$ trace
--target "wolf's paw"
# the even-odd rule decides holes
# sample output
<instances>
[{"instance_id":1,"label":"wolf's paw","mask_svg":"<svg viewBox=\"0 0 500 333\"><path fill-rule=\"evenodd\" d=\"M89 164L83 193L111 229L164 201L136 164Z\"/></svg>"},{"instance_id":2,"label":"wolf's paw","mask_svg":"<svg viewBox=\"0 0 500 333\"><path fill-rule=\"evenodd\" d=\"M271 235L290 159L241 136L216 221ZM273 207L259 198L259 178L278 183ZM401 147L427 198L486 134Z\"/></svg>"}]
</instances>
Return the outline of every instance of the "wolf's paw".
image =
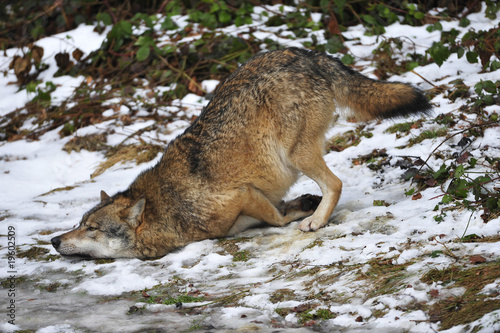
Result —
<instances>
[{"instance_id":1,"label":"wolf's paw","mask_svg":"<svg viewBox=\"0 0 500 333\"><path fill-rule=\"evenodd\" d=\"M321 201L322 197L320 196L308 194L305 194L289 202L284 203L283 214L285 216L292 212L298 212L296 211L305 212L314 212L318 206Z\"/></svg>"},{"instance_id":2,"label":"wolf's paw","mask_svg":"<svg viewBox=\"0 0 500 333\"><path fill-rule=\"evenodd\" d=\"M306 232L310 231L314 231L322 227L326 224L322 221L317 219L313 216L310 216L306 218L299 224L299 229L302 231Z\"/></svg>"}]
</instances>

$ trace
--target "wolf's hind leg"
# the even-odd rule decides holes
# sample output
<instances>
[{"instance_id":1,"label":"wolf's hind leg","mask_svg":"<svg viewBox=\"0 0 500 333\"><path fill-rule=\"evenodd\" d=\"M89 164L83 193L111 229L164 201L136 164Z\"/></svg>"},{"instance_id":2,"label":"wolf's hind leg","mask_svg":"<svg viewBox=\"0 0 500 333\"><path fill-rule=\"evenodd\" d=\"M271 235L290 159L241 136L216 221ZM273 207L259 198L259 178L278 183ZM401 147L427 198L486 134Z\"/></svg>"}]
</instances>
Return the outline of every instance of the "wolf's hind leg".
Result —
<instances>
[{"instance_id":1,"label":"wolf's hind leg","mask_svg":"<svg viewBox=\"0 0 500 333\"><path fill-rule=\"evenodd\" d=\"M322 197L310 195L304 195L298 198L288 202L280 204L279 207L274 206L268 198L259 190L250 186L245 192L244 206L242 208L241 215L248 216L264 222L274 226L283 226L298 219L311 215L319 204Z\"/></svg>"},{"instance_id":2,"label":"wolf's hind leg","mask_svg":"<svg viewBox=\"0 0 500 333\"><path fill-rule=\"evenodd\" d=\"M297 220L304 217L312 215L320 203L323 197L309 194L305 194L288 202L281 202L278 207L283 216L292 221Z\"/></svg>"},{"instance_id":3,"label":"wolf's hind leg","mask_svg":"<svg viewBox=\"0 0 500 333\"><path fill-rule=\"evenodd\" d=\"M328 167L322 156L322 150L323 140L321 144L306 146L304 143L301 147L297 147L298 154L292 157L294 163L300 171L313 180L318 184L323 194L323 198L312 216L307 217L299 224L299 230L306 231L316 230L324 226L327 222L338 202L341 194L342 186L342 182Z\"/></svg>"}]
</instances>

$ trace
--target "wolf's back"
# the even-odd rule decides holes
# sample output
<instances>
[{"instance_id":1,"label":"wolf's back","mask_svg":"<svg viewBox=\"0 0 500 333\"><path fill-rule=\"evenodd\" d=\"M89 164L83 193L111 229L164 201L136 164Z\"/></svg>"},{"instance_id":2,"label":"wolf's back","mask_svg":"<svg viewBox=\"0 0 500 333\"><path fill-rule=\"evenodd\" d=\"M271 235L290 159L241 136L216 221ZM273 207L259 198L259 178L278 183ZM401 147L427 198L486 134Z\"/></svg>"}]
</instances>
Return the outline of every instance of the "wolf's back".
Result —
<instances>
[{"instance_id":1,"label":"wolf's back","mask_svg":"<svg viewBox=\"0 0 500 333\"><path fill-rule=\"evenodd\" d=\"M341 63L339 60L323 53L298 49L294 49L293 51L308 57L317 64L323 74L330 82L337 106L349 108L358 120L367 120L385 118L393 118L418 113L428 114L432 107L420 90L408 84L396 82L384 82L371 79L355 71Z\"/></svg>"}]
</instances>

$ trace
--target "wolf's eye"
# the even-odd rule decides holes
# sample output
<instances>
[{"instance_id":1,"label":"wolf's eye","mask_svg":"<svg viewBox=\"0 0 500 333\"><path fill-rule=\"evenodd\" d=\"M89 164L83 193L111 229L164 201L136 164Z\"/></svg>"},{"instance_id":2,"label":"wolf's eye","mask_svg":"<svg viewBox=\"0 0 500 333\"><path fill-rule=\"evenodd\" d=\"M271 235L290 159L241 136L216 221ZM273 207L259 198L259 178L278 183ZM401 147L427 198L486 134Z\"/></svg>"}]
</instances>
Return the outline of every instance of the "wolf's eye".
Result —
<instances>
[{"instance_id":1,"label":"wolf's eye","mask_svg":"<svg viewBox=\"0 0 500 333\"><path fill-rule=\"evenodd\" d=\"M87 230L90 231L95 231L98 229L95 227L88 227Z\"/></svg>"}]
</instances>

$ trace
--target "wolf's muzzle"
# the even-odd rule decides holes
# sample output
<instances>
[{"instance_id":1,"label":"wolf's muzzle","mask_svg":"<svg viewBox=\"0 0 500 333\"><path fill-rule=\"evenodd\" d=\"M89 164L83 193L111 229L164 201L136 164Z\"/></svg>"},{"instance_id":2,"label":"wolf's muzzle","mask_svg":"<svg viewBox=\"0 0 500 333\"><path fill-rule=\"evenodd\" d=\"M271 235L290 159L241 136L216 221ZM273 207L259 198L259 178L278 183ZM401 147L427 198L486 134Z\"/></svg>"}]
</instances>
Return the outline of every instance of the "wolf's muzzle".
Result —
<instances>
[{"instance_id":1,"label":"wolf's muzzle","mask_svg":"<svg viewBox=\"0 0 500 333\"><path fill-rule=\"evenodd\" d=\"M52 237L51 242L52 244L55 249L58 250L58 249L61 244L61 238L58 236L53 238Z\"/></svg>"}]
</instances>

